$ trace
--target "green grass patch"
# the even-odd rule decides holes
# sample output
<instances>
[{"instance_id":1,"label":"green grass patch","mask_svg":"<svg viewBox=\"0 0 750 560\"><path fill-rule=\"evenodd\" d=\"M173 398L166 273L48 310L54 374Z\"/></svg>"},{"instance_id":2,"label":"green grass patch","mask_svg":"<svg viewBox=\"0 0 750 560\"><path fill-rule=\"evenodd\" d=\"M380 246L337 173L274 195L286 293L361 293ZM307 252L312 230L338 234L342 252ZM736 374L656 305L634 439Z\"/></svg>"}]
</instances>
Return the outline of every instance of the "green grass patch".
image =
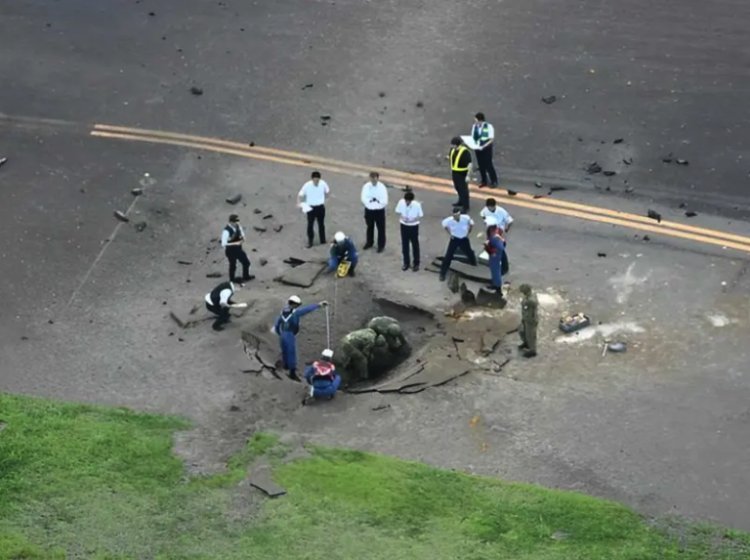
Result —
<instances>
[{"instance_id":1,"label":"green grass patch","mask_svg":"<svg viewBox=\"0 0 750 560\"><path fill-rule=\"evenodd\" d=\"M670 519L651 524L621 505L577 494L465 475L381 456L347 450L311 449L311 457L286 463L282 459L288 451L272 434L258 434L229 462L226 474L208 477L187 477L180 461L171 452L173 432L189 427L182 419L135 413L127 410L66 404L0 394L0 422L6 423L0 434L0 558L189 559L387 559L391 560L598 559L742 559L750 557L750 538L747 534ZM282 499L264 500L242 483L248 465L260 457L274 465L275 480L289 491Z\"/></svg>"}]
</instances>

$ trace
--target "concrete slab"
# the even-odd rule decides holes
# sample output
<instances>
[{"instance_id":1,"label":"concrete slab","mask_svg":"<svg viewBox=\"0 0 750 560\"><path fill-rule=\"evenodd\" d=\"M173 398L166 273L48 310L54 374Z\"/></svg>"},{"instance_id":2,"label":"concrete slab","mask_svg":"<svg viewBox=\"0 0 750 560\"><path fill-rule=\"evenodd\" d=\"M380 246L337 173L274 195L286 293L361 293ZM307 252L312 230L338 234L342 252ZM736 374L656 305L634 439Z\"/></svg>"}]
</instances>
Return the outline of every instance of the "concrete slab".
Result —
<instances>
[{"instance_id":1,"label":"concrete slab","mask_svg":"<svg viewBox=\"0 0 750 560\"><path fill-rule=\"evenodd\" d=\"M482 266L472 266L466 263L453 260L450 265L449 270L454 272L467 279L479 282L489 283L491 279L489 268ZM440 259L435 259L428 268L429 271L433 266L439 270L441 264Z\"/></svg>"},{"instance_id":2,"label":"concrete slab","mask_svg":"<svg viewBox=\"0 0 750 560\"><path fill-rule=\"evenodd\" d=\"M249 481L250 485L260 490L272 499L286 494L286 490L274 482L272 478L272 474L270 466L266 465L261 465L260 467L253 468L249 476Z\"/></svg>"},{"instance_id":3,"label":"concrete slab","mask_svg":"<svg viewBox=\"0 0 750 560\"><path fill-rule=\"evenodd\" d=\"M286 285L308 288L312 286L323 271L326 265L318 262L307 262L289 270L280 276L275 280Z\"/></svg>"}]
</instances>

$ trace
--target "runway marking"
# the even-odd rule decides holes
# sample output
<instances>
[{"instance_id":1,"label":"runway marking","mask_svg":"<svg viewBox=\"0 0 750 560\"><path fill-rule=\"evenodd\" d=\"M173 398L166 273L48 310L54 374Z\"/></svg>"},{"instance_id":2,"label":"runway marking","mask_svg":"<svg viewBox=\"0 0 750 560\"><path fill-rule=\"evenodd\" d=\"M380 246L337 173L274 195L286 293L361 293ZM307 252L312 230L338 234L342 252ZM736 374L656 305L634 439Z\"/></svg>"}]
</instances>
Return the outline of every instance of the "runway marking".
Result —
<instances>
[{"instance_id":1,"label":"runway marking","mask_svg":"<svg viewBox=\"0 0 750 560\"><path fill-rule=\"evenodd\" d=\"M385 182L404 185L440 193L453 194L452 182L446 179L374 166L373 167L289 151L208 137L146 129L100 124L96 124L90 134L96 137L180 146L295 166L311 168L366 178L370 171L378 171ZM476 200L491 196L504 204L595 222L621 226L633 229L738 250L750 254L750 237L669 221L658 223L647 217L609 209L549 198L537 198L521 192L513 196L492 191L479 191L473 188L469 195Z\"/></svg>"}]
</instances>

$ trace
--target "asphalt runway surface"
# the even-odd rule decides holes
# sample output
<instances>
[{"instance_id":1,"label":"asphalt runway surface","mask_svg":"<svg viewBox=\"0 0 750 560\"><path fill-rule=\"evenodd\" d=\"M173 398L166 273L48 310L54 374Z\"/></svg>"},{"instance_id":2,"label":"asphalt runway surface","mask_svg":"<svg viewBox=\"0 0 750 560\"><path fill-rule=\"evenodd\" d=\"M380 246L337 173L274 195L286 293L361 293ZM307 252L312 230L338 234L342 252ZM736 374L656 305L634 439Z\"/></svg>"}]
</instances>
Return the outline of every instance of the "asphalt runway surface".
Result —
<instances>
[{"instance_id":1,"label":"asphalt runway surface","mask_svg":"<svg viewBox=\"0 0 750 560\"><path fill-rule=\"evenodd\" d=\"M697 211L703 224L748 236L750 169L750 42L750 5L740 1L619 2L516 0L500 2L394 1L128 1L5 1L0 8L0 114L31 119L0 123L0 156L10 158L0 170L0 275L5 280L0 303L0 389L186 414L213 427L223 422L253 426L251 419L219 415L245 379L219 357L238 341L169 336L164 311L207 285L176 262L202 254L226 210L223 198L242 189L250 209L291 200L282 190L301 183L308 170L291 170L181 149L90 138L91 124L104 123L210 136L445 177L444 155L450 136L469 133L474 111L484 111L497 130L495 161L505 186L534 193L533 181L568 186L570 198L639 213L651 205L681 217L685 208ZM749 510L739 488L746 487L748 396L742 338L748 324L746 257L682 243L634 241L632 234L520 212L513 266L536 281L565 284L580 302L591 288L605 302L608 278L624 272L615 266L591 280L576 264L604 249L611 257L643 252L660 285L679 284L638 302L640 315L676 316L676 330L718 305L738 327L730 336L682 334L676 358L661 357L649 383L614 376L616 390L599 400L569 379L558 395L555 376L542 367L532 389L507 381L502 410L484 385L455 398L495 409L499 437L511 439L517 454L507 465L495 454L471 458L481 472L575 489L622 500L648 512L674 511L748 528ZM455 467L471 454L467 446L441 457L392 437L385 422L382 450ZM133 209L149 226L140 236L127 226L116 232L112 210L128 208L146 172L158 182ZM537 392L550 395L551 409L534 421L511 409L514 399L534 406ZM359 446L369 435L346 430L357 421L355 405L346 405L353 417L342 426L339 443ZM430 401L414 409L410 428L448 404ZM588 175L584 167L595 161L616 176ZM656 373L660 370L686 372L677 386ZM442 216L435 194L426 195L432 219ZM688 340L705 361L691 370ZM275 208L289 232L297 217ZM726 278L733 289L714 298L714 292ZM674 345L669 332L659 332L667 349ZM670 153L690 165L662 162ZM440 302L443 296L425 289L425 297ZM269 244L277 256L292 248ZM620 440L629 457L617 458ZM358 218L360 209L340 204Z\"/></svg>"}]
</instances>

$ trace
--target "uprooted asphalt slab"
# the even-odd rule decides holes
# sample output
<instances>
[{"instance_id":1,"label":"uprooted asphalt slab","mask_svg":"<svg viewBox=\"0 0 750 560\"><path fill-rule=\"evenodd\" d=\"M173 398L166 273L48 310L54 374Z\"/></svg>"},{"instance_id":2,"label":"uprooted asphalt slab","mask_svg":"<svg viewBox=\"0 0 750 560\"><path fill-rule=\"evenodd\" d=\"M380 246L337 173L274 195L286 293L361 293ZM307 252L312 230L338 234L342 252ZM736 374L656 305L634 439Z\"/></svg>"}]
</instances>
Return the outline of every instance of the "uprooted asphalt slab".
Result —
<instances>
[{"instance_id":1,"label":"uprooted asphalt slab","mask_svg":"<svg viewBox=\"0 0 750 560\"><path fill-rule=\"evenodd\" d=\"M388 246L382 255L363 250L357 277L337 281L323 273L309 288L289 287L274 280L291 269L289 256L312 262L324 259L328 247L305 248L303 215L294 207L295 192L310 173L265 164L171 149L150 149L152 182L130 212L150 222L142 234L123 226L116 231L110 208L127 206L144 171L139 148L86 142L81 144L99 154L98 162L72 168L71 192L55 201L55 209L67 216L84 196L92 220L80 231L68 220L55 225L57 236L42 244L29 275L20 267L2 269L14 291L3 328L3 390L187 415L197 427L176 437L175 447L193 473L215 471L256 429L272 429L308 441L380 451L458 469L574 489L624 501L648 513L676 512L746 528L750 513L735 489L747 487L747 348L749 324L747 261L736 253L653 237L649 243L622 228L556 218L540 212L509 207L517 221L509 237L508 307L503 310L453 309L459 299L429 271L401 271L396 220L388 214ZM388 391L340 395L332 401L301 408L301 385L258 372L240 335L249 328L264 332L272 349L271 321L292 292L307 302L332 301L332 339L339 339L347 328L364 324L375 313L398 313L378 300L411 304L433 313L433 319L416 318L407 332L416 352L383 384L407 375L417 359L433 359L461 373L453 358L472 367L459 377L412 395ZM208 319L202 297L221 280L205 276L227 266L217 240L229 212L240 213L249 234L247 248L256 278L239 291L236 299L253 304L221 333L211 332L208 320L183 329L169 317L172 310ZM327 219L328 230L344 229L361 245L363 230L358 195L362 180L325 173L333 191ZM526 361L517 354L513 321L518 321L518 284L528 282L538 290L542 315L538 357ZM447 242L438 222L450 212L450 197L417 191L427 216L422 227L423 263L441 254ZM301 362L313 359L327 342L323 311L304 317L299 344ZM79 193L77 184L108 173L123 192L114 202L97 192ZM65 135L47 138L34 157L58 153L74 164L87 161L83 154L72 155ZM592 327L567 337L557 329L560 316L580 311L592 317ZM494 314L510 323L493 336L461 337L468 324L494 323ZM266 213L274 213L283 230L254 232ZM627 353L601 355L607 340L627 342ZM59 271L56 284L39 283L45 264ZM718 217L700 215L703 226L729 227ZM242 191L243 201L230 208L223 199ZM45 190L57 182L41 178L34 185ZM103 164L109 160L123 163L116 173ZM636 201L623 201L621 208L633 211ZM111 240L90 269L106 238ZM613 200L587 197L589 204ZM58 260L68 253L69 265Z\"/></svg>"}]
</instances>

